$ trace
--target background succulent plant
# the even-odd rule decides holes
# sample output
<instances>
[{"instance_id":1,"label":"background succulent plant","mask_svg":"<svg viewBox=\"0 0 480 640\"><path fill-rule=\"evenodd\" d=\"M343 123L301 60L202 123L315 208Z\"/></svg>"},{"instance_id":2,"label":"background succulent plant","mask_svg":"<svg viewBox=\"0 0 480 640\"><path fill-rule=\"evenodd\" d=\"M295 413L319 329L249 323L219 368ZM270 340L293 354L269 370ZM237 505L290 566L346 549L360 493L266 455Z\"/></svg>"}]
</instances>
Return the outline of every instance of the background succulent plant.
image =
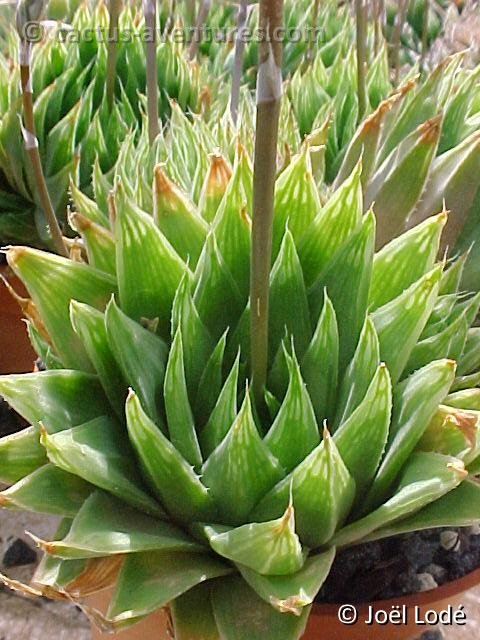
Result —
<instances>
[{"instance_id":1,"label":"background succulent plant","mask_svg":"<svg viewBox=\"0 0 480 640\"><path fill-rule=\"evenodd\" d=\"M282 106L279 137L279 165L286 176L294 175L304 184L313 207L327 200L332 190L346 179L363 154L362 182L364 189L364 207L373 206L377 219L377 244L379 248L407 229L446 208L450 212L440 251L442 257L448 248L451 255L469 254L463 277L466 288L478 290L480 286L477 263L478 184L476 178L479 168L477 70L467 71L460 66L461 56L453 56L442 63L423 82L412 76L384 100L356 127L354 118L345 120L342 115L350 112L333 106L339 96L350 97L353 105L357 103L356 90L337 94L320 110L313 129L303 140L303 151L292 162L292 150L302 145L302 137L297 120L295 99L285 99ZM188 119L178 107L174 107L169 126L153 146L149 147L145 130L137 142L131 137L126 138L116 168L104 177L96 171L94 180L97 202L107 213L107 193L118 179L134 202L152 213L151 177L157 164L162 164L162 170L197 210L207 206L206 193L211 188L218 190L211 206L216 207L229 179L239 138L250 164L253 156L254 102L246 90L242 95L238 128L233 125L228 110L228 92L212 102L209 117ZM311 193L309 172L313 175L317 192ZM206 217L211 221L215 213L213 209ZM195 147L196 154L189 153Z\"/></svg>"},{"instance_id":2,"label":"background succulent plant","mask_svg":"<svg viewBox=\"0 0 480 640\"><path fill-rule=\"evenodd\" d=\"M446 213L430 218L375 253L375 215L364 211L360 164L323 206L311 171L302 183L294 170L296 160L278 177L274 227L274 263L271 274L269 374L265 402L253 404L246 381L249 376L249 283L251 168L241 146L218 208L199 211L157 171L154 176L153 216L139 208L120 179L109 201L109 214L88 199L73 222L85 242L88 265L24 247L10 248L6 258L29 290L29 333L48 371L0 378L0 392L33 426L0 442L1 479L13 486L0 494L2 506L52 513L65 517L55 541L36 540L46 554L34 579L33 592L80 598L107 586L116 586L104 624L111 627L127 626L170 602L176 629L191 629L192 620L202 620L217 638L254 637L252 624L261 624L263 638L299 638L306 622L310 605L327 575L337 548L424 527L467 524L478 520L480 491L469 475L479 467L477 372L480 364L479 329L471 328L480 300L458 290L463 262L435 263ZM301 159L309 165L311 155L303 149Z\"/></svg>"},{"instance_id":3,"label":"background succulent plant","mask_svg":"<svg viewBox=\"0 0 480 640\"><path fill-rule=\"evenodd\" d=\"M72 38L65 30L63 39L55 30L35 46L32 70L32 84L37 135L48 186L58 218L65 223L70 180L88 192L91 181L92 166L96 160L106 173L118 159L119 146L129 131L137 129L145 111L138 94L144 95L146 78L143 42L141 36L144 18L133 7L127 7L120 16L120 33L129 35L118 42L118 74L116 80L116 101L111 109L105 98L108 14L105 4L99 3L92 12L85 3L74 13ZM0 237L3 243L19 241L34 245L49 245L49 234L42 208L37 203L36 186L24 147L19 118L21 111L21 96L19 89L18 44L16 35L10 30L8 51L0 58L0 95L2 116L0 120ZM160 115L165 118L170 109L169 99L174 99L186 110L196 111L199 107L206 71L187 62L182 46L167 38L158 48L160 98Z\"/></svg>"},{"instance_id":4,"label":"background succulent plant","mask_svg":"<svg viewBox=\"0 0 480 640\"><path fill-rule=\"evenodd\" d=\"M80 600L109 586L114 592L106 614L85 610L108 629L127 626L169 604L178 640L201 624L211 638L296 640L302 634L311 607L339 548L422 528L466 525L479 521L480 489L473 477L480 470L480 332L472 325L480 307L480 295L465 294L461 284L467 253L455 261L438 261L444 232L450 246L476 195L463 193L477 167L475 74L458 70L459 57L447 61L417 88L411 79L386 100L388 73L368 87L370 116L357 128L345 103L336 104L333 125L336 147L328 156L328 119L297 122L295 78L290 83L290 99L280 108L280 95L272 91L268 105L257 105L257 132L266 131L270 114L279 124L282 160L275 187L271 270L265 271L270 306L266 385L258 384L251 328L260 314L255 284L255 224L258 233L259 163L275 182L275 156L256 144L256 173L252 168L254 107L248 90L243 91L238 129L221 111L229 91L221 91L201 117L184 113L183 105L172 104L168 127L151 143L144 121L134 132L124 127L116 163L86 156L86 167L93 165L92 189L85 193L72 181L70 223L79 236L69 259L20 245L7 250L8 263L25 284L30 298L23 301L30 337L46 371L0 377L0 393L33 426L0 442L0 479L11 487L0 493L0 504L9 509L27 509L64 518L54 540L33 539L46 554L29 588L3 578L5 584L37 594ZM327 83L339 75L339 57L329 75L319 53L309 71ZM118 82L119 101L137 123L127 78ZM261 44L260 61L279 55ZM384 71L385 53L381 50L376 59ZM453 213L441 211L444 197ZM121 19L136 21L129 9Z\"/></svg>"}]
</instances>

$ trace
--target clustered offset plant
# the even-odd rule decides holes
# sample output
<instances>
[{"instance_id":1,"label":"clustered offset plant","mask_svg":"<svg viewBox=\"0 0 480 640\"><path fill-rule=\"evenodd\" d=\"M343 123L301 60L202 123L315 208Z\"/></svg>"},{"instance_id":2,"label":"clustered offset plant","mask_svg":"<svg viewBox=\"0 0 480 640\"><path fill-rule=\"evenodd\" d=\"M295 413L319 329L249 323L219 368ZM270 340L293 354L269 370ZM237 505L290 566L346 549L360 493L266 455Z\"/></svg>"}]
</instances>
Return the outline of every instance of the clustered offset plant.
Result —
<instances>
[{"instance_id":1,"label":"clustered offset plant","mask_svg":"<svg viewBox=\"0 0 480 640\"><path fill-rule=\"evenodd\" d=\"M348 144L339 151L336 140L345 134L336 118L320 117L313 130L302 142L295 116L295 103L285 98L280 116L279 149L280 164L285 170L279 184L288 178L303 184L312 202L325 202L330 192L346 179L362 156L362 179L365 207L372 205L378 219L377 246L381 247L405 230L441 211L444 205L450 212L441 247L441 257L449 248L451 255L469 254L464 274L464 286L476 290L480 288L477 241L480 210L477 177L480 167L480 156L477 82L478 70L468 71L459 68L460 56L454 56L437 67L422 84L414 78L407 80L360 123L357 129L345 136ZM207 194L212 188L221 197L232 169L239 138L248 157L253 155L254 103L249 94L242 94L238 127L233 127L226 100L217 112L218 99L212 106L210 120L187 118L178 107L174 107L169 127L150 148L145 130L136 141L130 136L121 147L119 161L109 175L94 174L94 189L98 203L106 212L108 192L118 179L129 196L142 208L152 213L151 177L159 164L182 197L201 213L208 204ZM81 212L86 203L85 197L80 203L74 193L75 207ZM312 196L310 190L312 175L319 191ZM292 217L304 204L300 199L294 206ZM292 160L292 152L301 146L303 151ZM210 222L214 213L205 215ZM167 189L162 197L170 197ZM333 187L328 184L333 177Z\"/></svg>"},{"instance_id":2,"label":"clustered offset plant","mask_svg":"<svg viewBox=\"0 0 480 640\"><path fill-rule=\"evenodd\" d=\"M67 190L70 181L91 195L92 164L112 180L114 163L126 162L119 149L123 140L136 145L147 107L139 106L138 94L146 93L146 71L144 46L139 35L144 27L143 15L131 4L119 16L119 32L137 34L118 44L118 73L115 102L111 106L105 93L108 44L95 41L61 43L54 37L48 37L35 50L32 72L35 119L39 149L53 206L66 232ZM289 149L297 149L303 136L309 135L308 145L318 147L318 159L315 163L315 175L337 184L346 174L342 163L349 144L348 165L349 171L361 152L362 133L355 133L360 118L354 40L354 24L347 6L337 11L336 2L326 2L315 12L315 7L287 5L287 26L306 30L318 24L318 41L287 42L285 72L289 99L282 107L280 142L288 163ZM394 91L398 102L391 115L387 113L396 101L379 104L391 91L385 47L370 27L367 50L379 50L367 68L365 117L379 109L365 124L389 140L365 169L364 180L382 174L388 164L380 166L387 151L396 154L401 140L430 117L445 110L438 152L449 150L478 129L478 100L475 95L475 71L468 76L454 61L443 74L442 67L412 91L413 81ZM0 236L4 242L25 242L39 246L50 245L50 229L37 196L38 189L20 134L17 66L12 75L5 59L0 65L0 97L5 111L0 123ZM186 60L186 48L167 38L157 45L160 115L169 117L173 97L185 112L201 112L206 131L211 130L219 148L229 145L231 157L232 141L237 132L229 110L231 95L228 81L216 87L209 78L224 75L228 67L228 44L201 42L200 49L211 64L198 67ZM100 3L92 13L85 4L74 14L73 27L79 31L99 27L107 40L109 19L105 5ZM252 127L255 105L246 87L241 88L239 134L251 133L247 146L253 146ZM209 8L208 28L226 30L234 24L232 6L220 5ZM256 42L247 42L243 56L244 80L256 76ZM429 177L430 166L424 161L410 199L417 202ZM457 215L454 207L471 204L475 194L471 193L451 208L453 219L467 218L465 213ZM170 15L164 6L158 18L164 34L168 34ZM159 131L154 107L149 118L150 143ZM457 170L457 193L470 181L466 170ZM427 216L439 210L438 191L434 183L428 188L436 190L435 207L426 198ZM460 145L450 156L450 165L460 160L465 149ZM472 272L473 259L467 270L469 285L478 287L476 274ZM11 34L10 62L18 57L16 39ZM469 225L459 248L466 251L473 223ZM399 227L410 211L393 211ZM178 14L179 24L189 24L183 3ZM253 28L258 13L247 10L247 23ZM416 112L408 105L412 98L423 107ZM404 116L400 127L394 119L400 110ZM207 166L205 162L196 180L203 180ZM477 149L472 136L469 150ZM432 133L429 152L436 141Z\"/></svg>"},{"instance_id":3,"label":"clustered offset plant","mask_svg":"<svg viewBox=\"0 0 480 640\"><path fill-rule=\"evenodd\" d=\"M125 626L170 603L178 639L201 620L216 638L256 638L252 625L260 625L263 638L297 638L305 625L310 605L328 573L337 548L425 527L465 525L478 520L480 489L470 476L479 468L480 442L478 438L480 331L471 327L480 299L458 292L462 263L436 263L445 212L429 219L375 253L375 216L363 210L360 164L322 208L313 177L302 183L288 168L277 181L270 302L268 382L264 402L253 401L249 388L249 297L251 166L241 148L222 201L204 218L188 203L170 209L160 197L172 187L157 173L153 217L133 204L120 182L109 200L109 216L96 205L85 206L79 228L88 256L88 265L24 247L8 249L7 260L29 289L29 332L48 371L0 378L0 392L33 426L0 442L1 479L14 486L1 493L2 506L58 514L65 518L54 541L36 540L46 554L34 578L33 592L79 599L107 586L116 586L104 625Z\"/></svg>"},{"instance_id":4,"label":"clustered offset plant","mask_svg":"<svg viewBox=\"0 0 480 640\"><path fill-rule=\"evenodd\" d=\"M47 185L59 220L65 223L70 181L88 191L91 179L92 165L97 162L102 171L108 172L117 160L119 147L129 132L134 131L141 123L145 109L138 95L146 92L146 80L144 44L141 35L144 28L143 18L134 7L128 7L120 14L117 73L115 80L115 102L110 106L106 97L109 17L105 3L98 3L92 12L85 3L74 14L71 34L66 27L59 27L34 46L32 72L33 107L38 143ZM0 237L3 243L20 241L39 246L50 245L50 235L43 208L38 201L38 187L25 149L20 126L21 104L18 36L12 27L9 36L8 52L0 56ZM200 111L202 90L205 84L205 70L188 62L182 45L165 38L157 48L160 116L164 118L170 109L169 100L173 99L185 110ZM58 30L63 30L63 42ZM124 39L120 34L130 34Z\"/></svg>"}]
</instances>

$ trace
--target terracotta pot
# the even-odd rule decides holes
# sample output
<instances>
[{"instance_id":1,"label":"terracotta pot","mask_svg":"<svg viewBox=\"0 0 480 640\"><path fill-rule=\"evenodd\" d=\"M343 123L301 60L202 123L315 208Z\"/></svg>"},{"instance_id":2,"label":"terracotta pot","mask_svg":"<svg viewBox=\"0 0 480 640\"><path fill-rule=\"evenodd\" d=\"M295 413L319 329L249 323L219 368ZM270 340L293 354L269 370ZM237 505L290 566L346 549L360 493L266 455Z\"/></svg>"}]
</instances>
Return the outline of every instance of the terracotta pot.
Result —
<instances>
[{"instance_id":1,"label":"terracotta pot","mask_svg":"<svg viewBox=\"0 0 480 640\"><path fill-rule=\"evenodd\" d=\"M150 616L139 623L125 630L112 635L108 633L101 633L97 627L92 626L92 640L111 640L115 639L122 640L172 640L172 635L170 631L170 619L167 611L163 610ZM107 590L94 595L87 599L88 605L99 611L104 612L107 610L111 595L111 591Z\"/></svg>"},{"instance_id":2,"label":"terracotta pot","mask_svg":"<svg viewBox=\"0 0 480 640\"><path fill-rule=\"evenodd\" d=\"M375 612L382 611L391 612L393 606L405 606L408 613L408 624L365 625L369 615L369 604L357 605L358 621L353 625L343 625L338 619L339 605L319 605L313 607L306 632L303 640L410 640L418 637L432 627L420 626L415 623L415 608L418 607L418 619L424 619L425 613L430 610L439 612L445 609L450 605L455 607L462 603L464 593L480 585L480 568L473 572L458 580L450 582L434 590L393 599L373 602L371 606Z\"/></svg>"},{"instance_id":3,"label":"terracotta pot","mask_svg":"<svg viewBox=\"0 0 480 640\"><path fill-rule=\"evenodd\" d=\"M342 625L338 619L339 605L314 605L303 640L412 640L431 627L415 625L415 610L418 609L418 618L423 619L426 612L431 610L439 612L445 609L450 605L454 607L462 603L463 594L480 584L480 568L463 578L446 584L432 591L414 594L401 598L374 602L371 606L375 612L381 611L392 612L392 607L405 606L408 613L408 624L397 625L391 624L370 626L365 624L369 614L369 604L357 605L358 621L353 625ZM93 640L108 640L108 638L118 638L124 640L171 640L168 616L164 611L151 616L138 625L114 635L103 634L94 628L93 633ZM91 600L91 604L100 610L105 610L109 597L109 592L103 592Z\"/></svg>"},{"instance_id":4,"label":"terracotta pot","mask_svg":"<svg viewBox=\"0 0 480 640\"><path fill-rule=\"evenodd\" d=\"M22 313L18 304L12 297L4 283L0 281L0 374L13 373L23 373L32 371L36 356L30 344L25 324L22 320ZM2 265L0 269L0 273L21 296L26 293L22 284L9 268Z\"/></svg>"}]
</instances>

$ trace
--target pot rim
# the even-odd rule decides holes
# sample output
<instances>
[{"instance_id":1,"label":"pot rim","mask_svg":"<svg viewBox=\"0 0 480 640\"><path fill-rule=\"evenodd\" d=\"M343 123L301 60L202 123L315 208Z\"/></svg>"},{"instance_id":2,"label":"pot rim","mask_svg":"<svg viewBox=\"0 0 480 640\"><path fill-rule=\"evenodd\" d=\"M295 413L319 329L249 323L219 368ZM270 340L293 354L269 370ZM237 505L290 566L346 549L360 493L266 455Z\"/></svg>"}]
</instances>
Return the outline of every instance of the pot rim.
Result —
<instances>
[{"instance_id":1,"label":"pot rim","mask_svg":"<svg viewBox=\"0 0 480 640\"><path fill-rule=\"evenodd\" d=\"M434 606L436 603L453 598L466 591L480 584L480 567L467 574L461 578L448 582L432 590L410 594L382 600L377 600L355 604L355 606L360 616L368 614L368 607L373 605L383 609L390 609L391 605L405 604L408 606L419 606L423 607ZM338 607L345 603L341 602L337 604L327 603L314 603L313 608L313 613L319 613L326 615L338 617Z\"/></svg>"}]
</instances>

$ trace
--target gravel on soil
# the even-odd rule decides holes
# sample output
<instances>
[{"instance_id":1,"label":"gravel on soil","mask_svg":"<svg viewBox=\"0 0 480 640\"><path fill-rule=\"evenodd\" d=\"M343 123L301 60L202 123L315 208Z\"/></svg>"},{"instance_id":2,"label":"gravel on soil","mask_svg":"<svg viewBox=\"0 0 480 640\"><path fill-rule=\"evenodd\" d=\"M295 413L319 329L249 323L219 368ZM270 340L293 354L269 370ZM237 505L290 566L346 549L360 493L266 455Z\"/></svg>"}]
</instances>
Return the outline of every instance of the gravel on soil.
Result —
<instances>
[{"instance_id":1,"label":"gravel on soil","mask_svg":"<svg viewBox=\"0 0 480 640\"><path fill-rule=\"evenodd\" d=\"M317 601L335 603L339 602L358 603L399 597L410 594L430 590L464 576L480 566L480 530L476 528L465 528L432 529L367 543L343 550L338 553L329 576L318 596Z\"/></svg>"}]
</instances>

